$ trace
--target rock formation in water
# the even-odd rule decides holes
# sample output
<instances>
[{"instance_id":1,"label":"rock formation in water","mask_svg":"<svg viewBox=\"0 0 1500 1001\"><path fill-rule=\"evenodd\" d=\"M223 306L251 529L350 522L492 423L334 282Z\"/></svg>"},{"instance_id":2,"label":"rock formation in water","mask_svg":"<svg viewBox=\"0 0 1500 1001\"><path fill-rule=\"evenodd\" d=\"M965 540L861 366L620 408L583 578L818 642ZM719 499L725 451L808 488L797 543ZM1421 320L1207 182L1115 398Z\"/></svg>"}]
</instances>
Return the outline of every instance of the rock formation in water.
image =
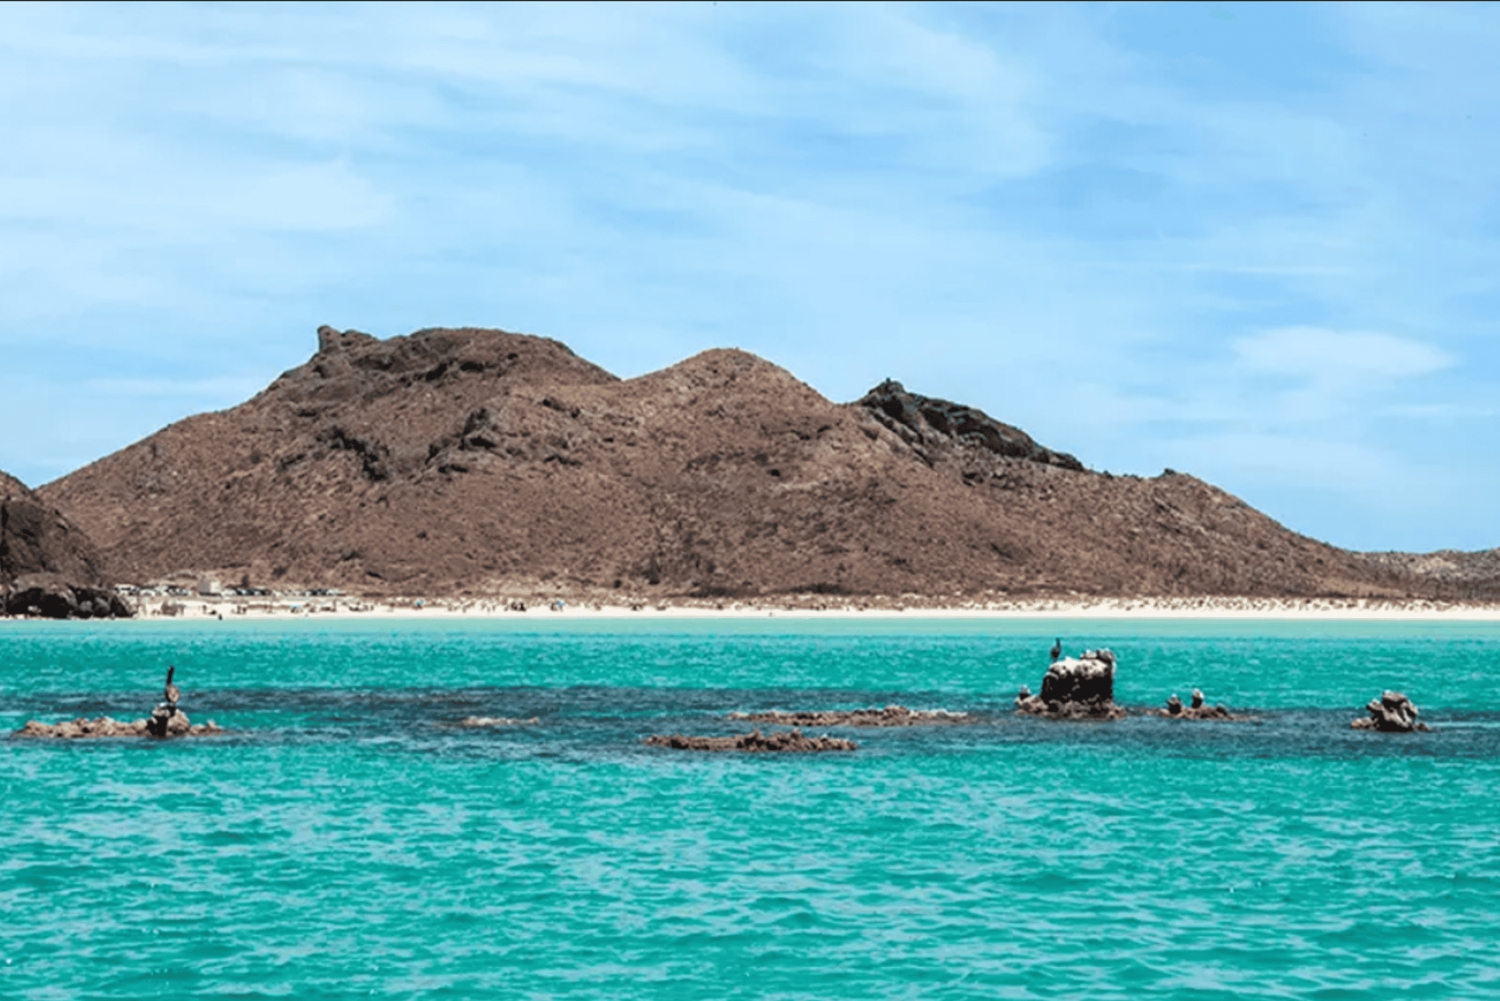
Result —
<instances>
[{"instance_id":1,"label":"rock formation in water","mask_svg":"<svg viewBox=\"0 0 1500 1001\"><path fill-rule=\"evenodd\" d=\"M178 713L171 718L171 725L160 733L152 731L153 719L141 718L130 722L118 721L106 716L93 719L83 718L52 724L32 720L14 734L18 737L58 738L66 739L128 737L164 737L209 736L223 734L224 730L211 720L204 724L192 725L185 714Z\"/></svg>"},{"instance_id":2,"label":"rock formation in water","mask_svg":"<svg viewBox=\"0 0 1500 1001\"><path fill-rule=\"evenodd\" d=\"M960 724L972 721L970 714L938 710L914 710L898 705L890 705L882 709L869 708L852 710L735 712L728 715L730 719L799 727L849 726L854 727L899 727Z\"/></svg>"},{"instance_id":3,"label":"rock formation in water","mask_svg":"<svg viewBox=\"0 0 1500 1001\"><path fill-rule=\"evenodd\" d=\"M1124 718L1125 710L1114 702L1113 691L1116 662L1112 650L1088 650L1079 658L1063 658L1053 662L1044 677L1040 694L1034 695L1024 685L1015 701L1017 712L1064 720L1110 720Z\"/></svg>"},{"instance_id":4,"label":"rock formation in water","mask_svg":"<svg viewBox=\"0 0 1500 1001\"><path fill-rule=\"evenodd\" d=\"M1242 721L1247 717L1233 714L1222 704L1207 705L1202 691L1195 688L1192 692L1192 700L1190 705L1184 706L1179 696L1174 693L1169 697L1163 709L1153 711L1153 714L1172 719L1199 720Z\"/></svg>"},{"instance_id":5,"label":"rock formation in water","mask_svg":"<svg viewBox=\"0 0 1500 1001\"><path fill-rule=\"evenodd\" d=\"M679 735L654 735L643 740L647 745L694 751L736 751L752 753L807 753L856 750L858 745L850 740L828 736L807 737L798 729L762 735L761 730L757 729L748 734L722 737L711 737Z\"/></svg>"},{"instance_id":6,"label":"rock formation in water","mask_svg":"<svg viewBox=\"0 0 1500 1001\"><path fill-rule=\"evenodd\" d=\"M1366 707L1368 717L1357 718L1351 722L1351 729L1370 729L1382 732L1407 733L1417 731L1427 731L1430 727L1416 719L1420 711L1404 693L1386 690L1381 697L1371 700Z\"/></svg>"},{"instance_id":7,"label":"rock formation in water","mask_svg":"<svg viewBox=\"0 0 1500 1001\"><path fill-rule=\"evenodd\" d=\"M195 726L179 707L180 692L172 680L175 668L169 667L164 688L164 701L156 706L149 717L126 722L105 716L92 719L83 718L52 724L32 720L16 732L14 736L23 737L74 739L91 738L138 737L168 738L217 735L224 732L213 720Z\"/></svg>"},{"instance_id":8,"label":"rock formation in water","mask_svg":"<svg viewBox=\"0 0 1500 1001\"><path fill-rule=\"evenodd\" d=\"M853 404L835 405L781 369L741 350L711 350L652 374L622 381L551 340L490 330L437 328L387 340L324 327L315 356L239 407L186 419L43 488L40 494L89 532L112 564L143 582L186 571L265 585L335 587L362 594L536 594L636 603L664 597L892 596L944 601L1051 595L1403 596L1422 591L1419 576L1403 564L1371 560L1294 534L1221 490L1176 472L1150 478L1101 474L974 408L913 394L887 381Z\"/></svg>"},{"instance_id":9,"label":"rock formation in water","mask_svg":"<svg viewBox=\"0 0 1500 1001\"><path fill-rule=\"evenodd\" d=\"M15 478L0 472L0 614L66 618L127 617L132 610L106 583L103 558L84 532Z\"/></svg>"}]
</instances>

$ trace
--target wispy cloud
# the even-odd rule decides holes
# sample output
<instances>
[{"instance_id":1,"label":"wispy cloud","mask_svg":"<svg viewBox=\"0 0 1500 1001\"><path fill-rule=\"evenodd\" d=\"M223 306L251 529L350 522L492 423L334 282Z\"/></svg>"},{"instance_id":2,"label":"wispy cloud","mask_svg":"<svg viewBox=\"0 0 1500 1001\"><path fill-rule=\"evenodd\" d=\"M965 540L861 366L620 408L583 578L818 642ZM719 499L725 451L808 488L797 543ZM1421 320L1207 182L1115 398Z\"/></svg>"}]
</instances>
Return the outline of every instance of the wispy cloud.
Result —
<instances>
[{"instance_id":1,"label":"wispy cloud","mask_svg":"<svg viewBox=\"0 0 1500 1001\"><path fill-rule=\"evenodd\" d=\"M1378 332L1344 332L1309 326L1281 328L1233 340L1233 347L1239 364L1254 372L1300 377L1319 383L1349 384L1391 380L1435 372L1452 366L1456 360L1445 352L1419 341Z\"/></svg>"},{"instance_id":2,"label":"wispy cloud","mask_svg":"<svg viewBox=\"0 0 1500 1001\"><path fill-rule=\"evenodd\" d=\"M637 374L710 346L735 343L781 362L834 398L850 398L889 374L920 390L970 401L1099 466L1119 469L1190 468L1249 498L1270 498L1282 520L1349 545L1496 545L1493 522L1428 489L1435 468L1500 466L1495 421L1472 402L1497 398L1500 243L1500 74L1491 57L1500 15L1488 7L997 5L723 6L491 5L0 7L0 348L11 402L22 386L69 438L0 441L0 459L33 480L118 447L152 421L227 402L243 372L272 374L305 358L322 321L393 335L436 323L482 323L556 336L623 375ZM138 424L65 416L82 384L103 411L142 415Z\"/></svg>"}]
</instances>

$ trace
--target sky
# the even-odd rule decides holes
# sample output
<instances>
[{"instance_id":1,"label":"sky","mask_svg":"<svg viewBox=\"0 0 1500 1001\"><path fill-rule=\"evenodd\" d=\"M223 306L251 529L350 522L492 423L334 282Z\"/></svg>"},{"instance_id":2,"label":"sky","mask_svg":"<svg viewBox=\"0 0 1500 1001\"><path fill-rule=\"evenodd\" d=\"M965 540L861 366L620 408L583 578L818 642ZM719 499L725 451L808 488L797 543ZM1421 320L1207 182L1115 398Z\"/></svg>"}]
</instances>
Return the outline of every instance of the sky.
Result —
<instances>
[{"instance_id":1,"label":"sky","mask_svg":"<svg viewBox=\"0 0 1500 1001\"><path fill-rule=\"evenodd\" d=\"M0 5L0 468L38 486L194 413L234 406L315 352L319 324L392 337L430 326L476 325L553 337L623 378L655 370L711 347L742 347L782 366L834 401L851 401L888 376L917 392L974 405L1095 469L1154 476L1167 466L1220 485L1298 532L1358 550L1500 547L1500 6L1486 5L778 5L687 3L674 5Z\"/></svg>"}]
</instances>

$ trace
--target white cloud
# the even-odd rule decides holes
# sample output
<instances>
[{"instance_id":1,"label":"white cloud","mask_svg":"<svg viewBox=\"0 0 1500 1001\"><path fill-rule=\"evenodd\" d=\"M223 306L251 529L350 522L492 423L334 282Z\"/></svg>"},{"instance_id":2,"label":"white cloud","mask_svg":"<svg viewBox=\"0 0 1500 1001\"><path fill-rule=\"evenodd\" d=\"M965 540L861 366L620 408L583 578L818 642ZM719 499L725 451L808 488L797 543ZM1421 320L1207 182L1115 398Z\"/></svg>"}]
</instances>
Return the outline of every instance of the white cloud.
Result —
<instances>
[{"instance_id":1,"label":"white cloud","mask_svg":"<svg viewBox=\"0 0 1500 1001\"><path fill-rule=\"evenodd\" d=\"M1342 332L1314 326L1296 326L1276 329L1234 340L1233 348L1240 364L1251 371L1306 378L1315 382L1344 383L1358 381L1398 379L1432 373L1452 366L1456 361L1451 355L1426 343L1379 332Z\"/></svg>"},{"instance_id":2,"label":"white cloud","mask_svg":"<svg viewBox=\"0 0 1500 1001\"><path fill-rule=\"evenodd\" d=\"M381 221L390 210L390 199L342 162L233 164L185 160L165 150L140 150L141 156L129 157L116 148L107 170L80 170L61 163L40 171L0 178L0 225L22 222L81 226L93 231L125 228L159 238L197 243L205 239L219 241L231 235L224 230L296 232L365 228ZM107 139L87 146L111 146Z\"/></svg>"},{"instance_id":3,"label":"white cloud","mask_svg":"<svg viewBox=\"0 0 1500 1001\"><path fill-rule=\"evenodd\" d=\"M106 369L122 383L83 389L144 421L234 393L233 372L301 363L319 321L393 334L437 323L483 323L555 336L622 375L648 370L718 343L748 346L844 400L888 374L919 390L971 402L1100 467L1201 470L1242 494L1268 481L1310 491L1367 482L1366 496L1415 476L1410 454L1447 462L1498 461L1492 420L1473 408L1494 397L1500 257L1492 232L1499 175L1491 45L1500 18L1429 8L1244 8L1239 24L1268 17L1272 28L1219 39L1254 72L1219 88L1220 64L1193 35L1209 22L1198 9L1125 6L722 6L260 6L0 7L0 339L9 365L79 372L35 399L38 414L65 410L64 396ZM124 425L91 416L73 442L4 442L55 467L123 444ZM1316 66L1315 84L1286 83L1300 65ZM1298 456L1296 476L1279 476L1277 456Z\"/></svg>"}]
</instances>

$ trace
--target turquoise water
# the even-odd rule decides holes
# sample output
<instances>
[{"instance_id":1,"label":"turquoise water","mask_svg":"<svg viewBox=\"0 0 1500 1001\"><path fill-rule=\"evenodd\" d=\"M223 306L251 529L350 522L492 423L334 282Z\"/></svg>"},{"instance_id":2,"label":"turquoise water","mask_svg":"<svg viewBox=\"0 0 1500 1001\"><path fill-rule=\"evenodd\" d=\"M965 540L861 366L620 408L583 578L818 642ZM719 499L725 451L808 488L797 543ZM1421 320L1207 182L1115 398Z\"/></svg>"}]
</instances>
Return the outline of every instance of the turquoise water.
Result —
<instances>
[{"instance_id":1,"label":"turquoise water","mask_svg":"<svg viewBox=\"0 0 1500 1001\"><path fill-rule=\"evenodd\" d=\"M216 623L0 623L0 728L85 715L143 716L172 662L194 721L213 717L233 734L204 741L0 742L0 995L7 998L278 997L862 998L973 997L1351 998L1500 996L1500 626L1209 622L669 621L620 622ZM861 742L855 754L796 757L702 756L642 746L648 733L737 733L727 711L888 704L976 712L974 726L841 733ZM1022 682L1037 688L1056 634L1073 650L1107 644L1120 655L1118 699L1142 707L1201 686L1212 700L1259 711L1253 724L1189 724L1142 717L1095 726L1014 718L1008 701ZM1410 693L1436 731L1397 737L1348 730L1362 703L1388 686ZM540 717L536 727L473 731L452 725L466 715Z\"/></svg>"}]
</instances>

